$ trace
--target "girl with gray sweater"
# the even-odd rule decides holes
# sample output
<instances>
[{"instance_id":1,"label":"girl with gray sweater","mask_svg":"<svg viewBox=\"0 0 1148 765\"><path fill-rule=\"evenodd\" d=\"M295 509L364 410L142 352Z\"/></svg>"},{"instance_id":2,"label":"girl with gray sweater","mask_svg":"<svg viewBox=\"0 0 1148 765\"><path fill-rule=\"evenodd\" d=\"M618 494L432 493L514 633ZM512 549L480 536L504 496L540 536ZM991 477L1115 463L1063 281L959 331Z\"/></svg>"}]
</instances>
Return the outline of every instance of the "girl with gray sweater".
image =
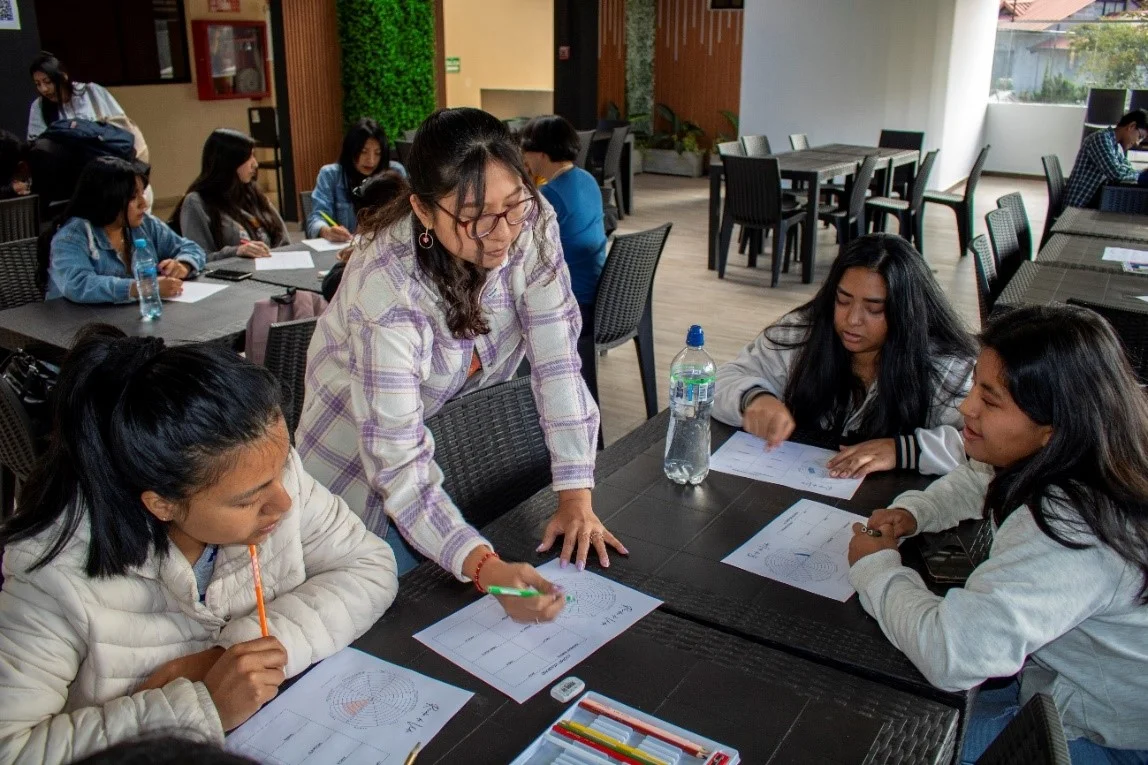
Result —
<instances>
[{"instance_id":1,"label":"girl with gray sweater","mask_svg":"<svg viewBox=\"0 0 1148 765\"><path fill-rule=\"evenodd\" d=\"M184 236L204 247L208 262L237 256L253 258L269 256L271 248L289 244L285 223L256 183L258 162L254 155L255 143L250 137L232 129L217 129L209 136L203 148L201 174L193 182L173 214L170 224Z\"/></svg>"},{"instance_id":2,"label":"girl with gray sweater","mask_svg":"<svg viewBox=\"0 0 1148 765\"><path fill-rule=\"evenodd\" d=\"M1097 315L1081 308L1032 306L1008 313L985 330L971 391L961 406L968 461L923 491L908 491L868 519L869 534L857 523L849 551L850 577L864 609L876 618L885 634L935 686L948 690L972 689L990 678L1017 677L1007 685L979 692L969 722L961 761L973 763L1025 702L1038 692L1053 697L1062 716L1073 763L1148 763L1148 403L1111 328ZM940 597L928 591L918 573L901 565L896 539L921 532L935 532L979 516L990 519L994 535L989 557L973 571L966 584Z\"/></svg>"}]
</instances>

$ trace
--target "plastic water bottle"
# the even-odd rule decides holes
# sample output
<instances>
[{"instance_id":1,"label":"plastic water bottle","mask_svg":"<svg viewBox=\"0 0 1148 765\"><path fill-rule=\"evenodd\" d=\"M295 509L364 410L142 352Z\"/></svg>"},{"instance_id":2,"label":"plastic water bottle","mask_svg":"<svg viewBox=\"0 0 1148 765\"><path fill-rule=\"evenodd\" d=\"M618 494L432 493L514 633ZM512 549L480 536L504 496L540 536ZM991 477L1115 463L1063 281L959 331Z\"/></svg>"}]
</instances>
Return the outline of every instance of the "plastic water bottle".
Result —
<instances>
[{"instance_id":1,"label":"plastic water bottle","mask_svg":"<svg viewBox=\"0 0 1148 765\"><path fill-rule=\"evenodd\" d=\"M704 333L701 326L693 324L688 331L686 346L674 359L671 365L670 384L670 400L671 416L665 451L664 470L668 478L679 484L698 484L704 480L709 470L710 444L710 419L715 387L716 369L714 361L704 349Z\"/></svg>"},{"instance_id":2,"label":"plastic water bottle","mask_svg":"<svg viewBox=\"0 0 1148 765\"><path fill-rule=\"evenodd\" d=\"M158 282L158 265L154 254L148 247L148 242L145 238L134 239L133 268L133 273L136 280L141 315L144 321L150 321L160 318L163 309Z\"/></svg>"}]
</instances>

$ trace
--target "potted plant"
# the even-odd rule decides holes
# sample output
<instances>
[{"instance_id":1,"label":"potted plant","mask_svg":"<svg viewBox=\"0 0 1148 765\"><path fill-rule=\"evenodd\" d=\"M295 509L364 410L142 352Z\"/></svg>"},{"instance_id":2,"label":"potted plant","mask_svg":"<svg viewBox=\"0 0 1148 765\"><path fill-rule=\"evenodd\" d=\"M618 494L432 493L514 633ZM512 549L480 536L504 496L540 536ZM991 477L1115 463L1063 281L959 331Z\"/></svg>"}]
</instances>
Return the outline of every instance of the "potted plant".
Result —
<instances>
[{"instance_id":1,"label":"potted plant","mask_svg":"<svg viewBox=\"0 0 1148 765\"><path fill-rule=\"evenodd\" d=\"M699 142L706 134L695 122L680 119L673 110L663 104L659 104L655 107L658 114L669 127L669 131L654 131L643 144L643 167L645 172L679 175L689 177L698 177L702 174L704 154Z\"/></svg>"}]
</instances>

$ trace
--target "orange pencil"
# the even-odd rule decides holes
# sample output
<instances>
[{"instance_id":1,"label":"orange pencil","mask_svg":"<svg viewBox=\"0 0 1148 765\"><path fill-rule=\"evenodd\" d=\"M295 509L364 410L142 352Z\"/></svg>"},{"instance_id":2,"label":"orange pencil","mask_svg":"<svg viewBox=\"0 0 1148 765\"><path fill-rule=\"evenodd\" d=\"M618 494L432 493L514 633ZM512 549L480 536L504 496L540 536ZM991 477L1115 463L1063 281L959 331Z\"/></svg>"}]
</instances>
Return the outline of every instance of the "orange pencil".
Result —
<instances>
[{"instance_id":1,"label":"orange pencil","mask_svg":"<svg viewBox=\"0 0 1148 765\"><path fill-rule=\"evenodd\" d=\"M257 607L262 635L264 637L268 637L269 633L266 615L262 582L257 550L255 545L249 545L249 553L251 558Z\"/></svg>"}]
</instances>

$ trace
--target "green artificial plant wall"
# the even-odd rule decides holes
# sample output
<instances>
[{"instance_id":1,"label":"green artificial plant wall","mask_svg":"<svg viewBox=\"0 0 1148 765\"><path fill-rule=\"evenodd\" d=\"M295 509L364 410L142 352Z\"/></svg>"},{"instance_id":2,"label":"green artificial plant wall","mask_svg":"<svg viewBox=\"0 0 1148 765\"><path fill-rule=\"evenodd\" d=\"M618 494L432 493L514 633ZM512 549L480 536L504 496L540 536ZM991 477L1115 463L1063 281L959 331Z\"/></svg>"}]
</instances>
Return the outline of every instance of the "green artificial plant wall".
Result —
<instances>
[{"instance_id":1,"label":"green artificial plant wall","mask_svg":"<svg viewBox=\"0 0 1148 765\"><path fill-rule=\"evenodd\" d=\"M625 11L626 33L626 114L633 124L635 132L649 135L653 110L654 78L653 70L654 60L654 43L656 12L654 0L626 0Z\"/></svg>"},{"instance_id":2,"label":"green artificial plant wall","mask_svg":"<svg viewBox=\"0 0 1148 765\"><path fill-rule=\"evenodd\" d=\"M433 0L337 0L337 18L342 57L343 116L347 127L361 117L372 117L382 125L389 138L401 140L403 131L416 128L435 108L435 24Z\"/></svg>"}]
</instances>

